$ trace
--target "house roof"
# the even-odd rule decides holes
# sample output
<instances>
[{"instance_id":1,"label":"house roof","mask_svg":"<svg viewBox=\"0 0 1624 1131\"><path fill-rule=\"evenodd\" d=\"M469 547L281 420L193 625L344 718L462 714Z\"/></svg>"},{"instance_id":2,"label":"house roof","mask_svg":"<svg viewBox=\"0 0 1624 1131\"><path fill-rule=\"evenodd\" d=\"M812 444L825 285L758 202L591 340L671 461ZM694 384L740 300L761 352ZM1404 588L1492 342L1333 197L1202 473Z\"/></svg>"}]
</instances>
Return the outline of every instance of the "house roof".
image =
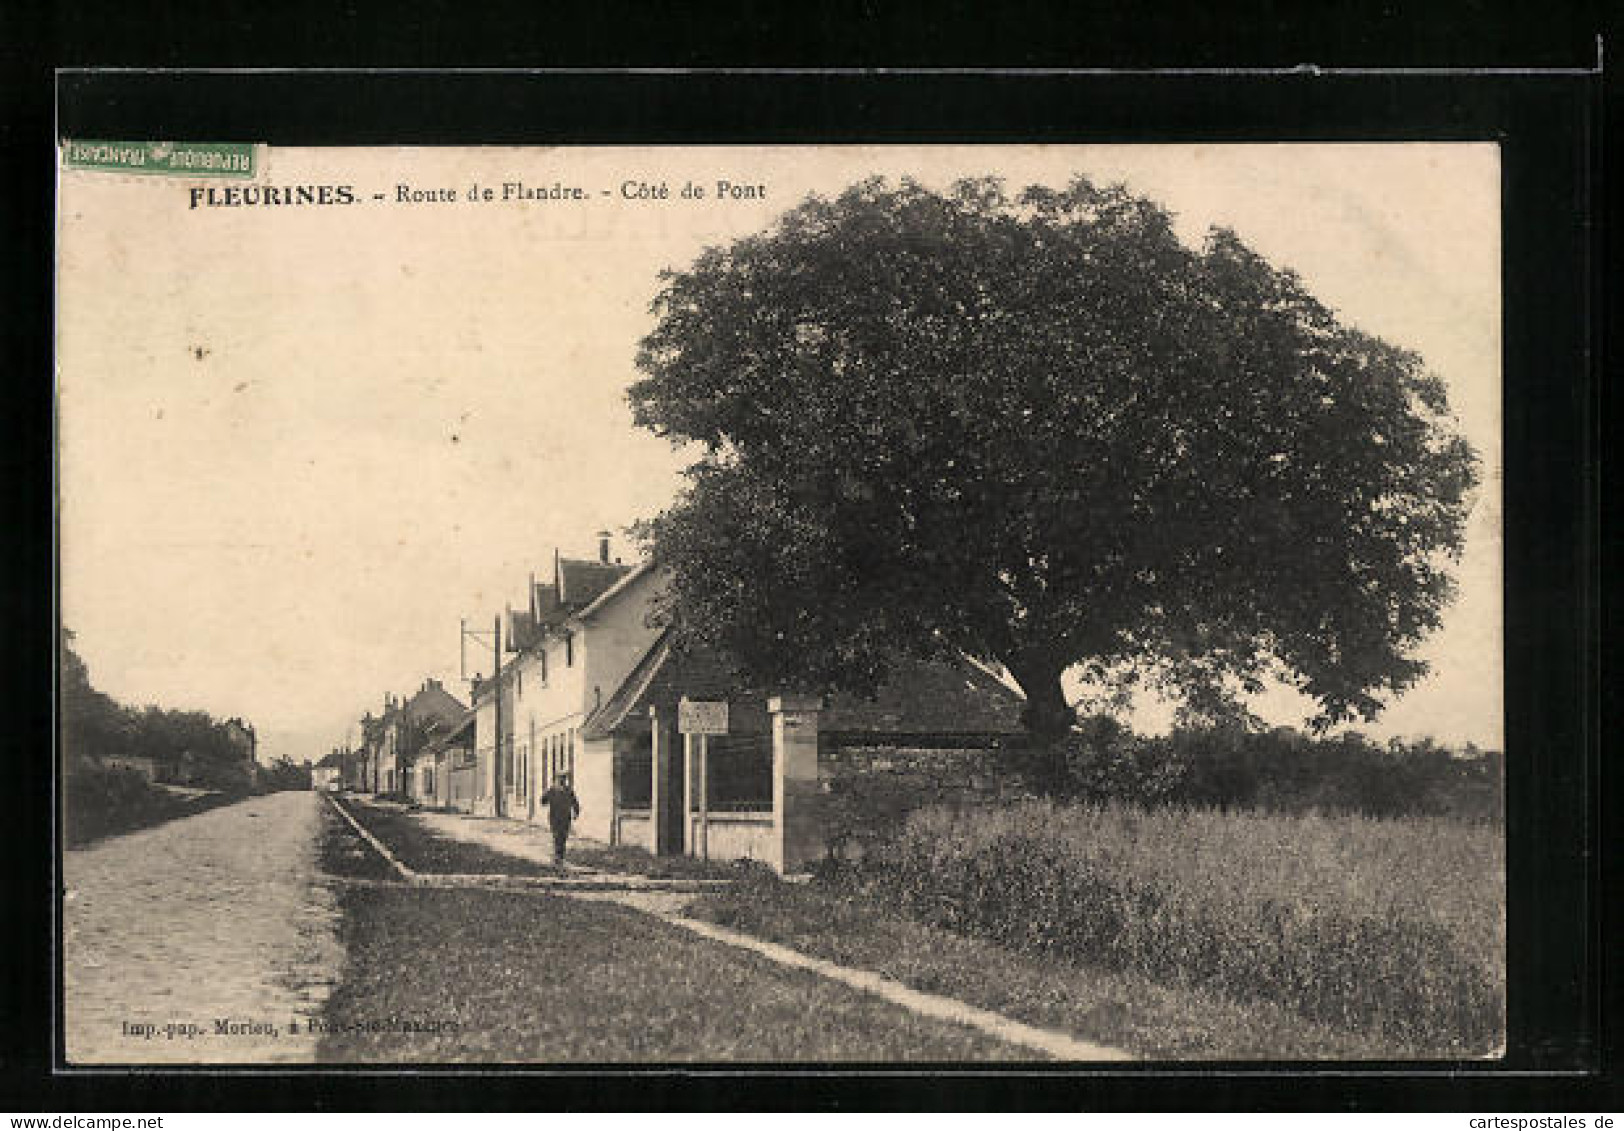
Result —
<instances>
[{"instance_id":1,"label":"house roof","mask_svg":"<svg viewBox=\"0 0 1624 1131\"><path fill-rule=\"evenodd\" d=\"M555 582L548 584L533 583L530 590L531 610L505 610L506 650L517 653L530 651L543 644L548 635L574 618L591 616L649 570L648 562L632 565L580 559L558 558L555 563ZM495 682L494 677L478 685L473 696L475 702L487 699ZM504 686L510 686L517 669L516 664L504 668L501 679Z\"/></svg>"},{"instance_id":2,"label":"house roof","mask_svg":"<svg viewBox=\"0 0 1624 1131\"><path fill-rule=\"evenodd\" d=\"M508 652L521 652L529 649L539 643L542 637L542 627L535 614L528 610L509 610L506 611L506 635L504 646Z\"/></svg>"},{"instance_id":3,"label":"house roof","mask_svg":"<svg viewBox=\"0 0 1624 1131\"><path fill-rule=\"evenodd\" d=\"M675 649L669 629L658 638L617 689L587 720L582 730L587 738L602 738L619 729L642 729L648 725L648 707L655 704L663 710L675 710L675 703L684 696L693 699L730 699L737 696L741 680L709 651L683 651ZM730 711L730 725L738 730L757 731L767 729L764 698L757 713Z\"/></svg>"},{"instance_id":4,"label":"house roof","mask_svg":"<svg viewBox=\"0 0 1624 1131\"><path fill-rule=\"evenodd\" d=\"M840 692L829 696L818 723L825 732L924 735L1017 735L1023 732L1020 716L1024 701L1019 694L983 668L967 660L906 660L895 662L891 678L869 698ZM764 691L745 688L741 679L711 651L676 649L668 633L661 635L620 686L587 720L583 729L586 738L604 738L615 732L646 729L650 704L673 713L680 698L728 700L730 729L743 733L761 733L770 727Z\"/></svg>"},{"instance_id":5,"label":"house roof","mask_svg":"<svg viewBox=\"0 0 1624 1131\"><path fill-rule=\"evenodd\" d=\"M437 729L431 742L435 748L443 748L458 744L459 740L472 737L476 719L476 712L471 709L465 711L458 717L445 723Z\"/></svg>"},{"instance_id":6,"label":"house roof","mask_svg":"<svg viewBox=\"0 0 1624 1131\"><path fill-rule=\"evenodd\" d=\"M629 568L611 585L597 596L588 604L577 611L575 615L582 619L589 619L604 606L613 601L651 571L653 562L645 560L637 565Z\"/></svg>"},{"instance_id":7,"label":"house roof","mask_svg":"<svg viewBox=\"0 0 1624 1131\"><path fill-rule=\"evenodd\" d=\"M572 611L587 607L625 576L633 571L634 567L622 564L578 559L559 558L557 565L557 580L558 598L561 604L572 607Z\"/></svg>"},{"instance_id":8,"label":"house roof","mask_svg":"<svg viewBox=\"0 0 1624 1131\"><path fill-rule=\"evenodd\" d=\"M834 694L820 720L820 729L830 732L865 732L925 734L982 734L1017 735L1025 732L1020 720L1025 703L1021 695L977 664L963 658L952 660L906 660L897 664L890 679L870 698Z\"/></svg>"},{"instance_id":9,"label":"house roof","mask_svg":"<svg viewBox=\"0 0 1624 1131\"><path fill-rule=\"evenodd\" d=\"M436 681L429 681L403 706L406 713L414 717L445 723L458 719L468 708Z\"/></svg>"},{"instance_id":10,"label":"house roof","mask_svg":"<svg viewBox=\"0 0 1624 1131\"><path fill-rule=\"evenodd\" d=\"M537 628L543 632L547 629L560 623L569 616L569 609L560 600L558 586L556 582L544 584L538 583L533 585L531 597L533 618Z\"/></svg>"}]
</instances>

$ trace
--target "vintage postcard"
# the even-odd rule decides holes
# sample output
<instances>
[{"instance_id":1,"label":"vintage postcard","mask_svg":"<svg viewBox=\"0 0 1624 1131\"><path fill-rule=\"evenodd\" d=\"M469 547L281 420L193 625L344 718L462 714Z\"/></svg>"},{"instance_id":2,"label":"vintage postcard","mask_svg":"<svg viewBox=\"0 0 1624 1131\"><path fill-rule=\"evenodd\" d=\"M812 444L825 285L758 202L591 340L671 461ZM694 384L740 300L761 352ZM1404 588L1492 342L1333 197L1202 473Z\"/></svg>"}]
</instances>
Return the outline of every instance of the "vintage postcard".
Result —
<instances>
[{"instance_id":1,"label":"vintage postcard","mask_svg":"<svg viewBox=\"0 0 1624 1131\"><path fill-rule=\"evenodd\" d=\"M59 150L57 377L61 640L61 1047L66 1065L737 1064L1462 1060L1503 1056L1506 1027L1502 660L1500 168L1492 143L322 148L68 137Z\"/></svg>"}]
</instances>

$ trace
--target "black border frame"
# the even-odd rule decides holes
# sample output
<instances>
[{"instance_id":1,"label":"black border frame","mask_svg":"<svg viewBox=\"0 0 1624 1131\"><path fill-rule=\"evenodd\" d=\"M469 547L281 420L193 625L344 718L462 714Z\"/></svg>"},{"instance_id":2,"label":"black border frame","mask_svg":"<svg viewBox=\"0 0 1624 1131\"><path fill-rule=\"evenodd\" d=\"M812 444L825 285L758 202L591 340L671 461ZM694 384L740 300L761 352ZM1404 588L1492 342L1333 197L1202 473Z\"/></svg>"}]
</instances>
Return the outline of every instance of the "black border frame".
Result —
<instances>
[{"instance_id":1,"label":"black border frame","mask_svg":"<svg viewBox=\"0 0 1624 1131\"><path fill-rule=\"evenodd\" d=\"M1573 1111L1598 1089L1617 1095L1605 1005L1617 1006L1600 965L1618 938L1616 912L1602 902L1601 867L1617 867L1601 817L1600 710L1600 267L1594 246L1601 111L1599 74L1580 68L1545 73L1220 73L728 71L402 72L60 72L55 135L312 144L628 144L1043 141L1496 140L1503 146L1508 840L1512 1056L1502 1065L1215 1065L1074 1072L1063 1069L818 1072L770 1066L624 1073L507 1071L475 1081L446 1068L407 1073L346 1069L51 1074L45 1043L54 970L51 915L40 915L38 892L51 892L51 853L33 851L7 876L33 945L0 976L13 1015L34 1021L5 1028L4 1062L50 1108L353 1107L521 1107L545 1084L550 1106L1028 1107L1044 1103L1112 1107L1213 1105L1233 1109L1368 1107L1372 1093L1401 1108L1490 1106L1510 1098ZM49 844L50 778L32 756L0 809L34 849ZM50 429L14 449L30 501L52 502ZM51 738L50 713L31 702L19 722L33 752ZM49 237L21 242L50 277ZM30 166L54 178L54 151L30 147ZM45 691L36 663L28 668L30 690Z\"/></svg>"}]
</instances>

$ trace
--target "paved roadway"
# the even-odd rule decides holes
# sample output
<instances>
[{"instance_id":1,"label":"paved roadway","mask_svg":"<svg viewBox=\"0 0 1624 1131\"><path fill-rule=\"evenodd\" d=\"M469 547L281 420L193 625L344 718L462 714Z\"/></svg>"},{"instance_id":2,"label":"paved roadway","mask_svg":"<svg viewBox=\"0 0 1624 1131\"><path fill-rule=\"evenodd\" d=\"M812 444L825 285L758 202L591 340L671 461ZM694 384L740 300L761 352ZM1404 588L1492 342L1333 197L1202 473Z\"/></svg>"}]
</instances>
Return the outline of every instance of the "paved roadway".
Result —
<instances>
[{"instance_id":1,"label":"paved roadway","mask_svg":"<svg viewBox=\"0 0 1624 1131\"><path fill-rule=\"evenodd\" d=\"M321 801L314 792L285 792L255 798L64 854L62 934L67 1058L70 1064L258 1063L312 1061L316 1041L304 1030L304 1018L318 1014L342 962L334 899L317 866Z\"/></svg>"},{"instance_id":2,"label":"paved roadway","mask_svg":"<svg viewBox=\"0 0 1624 1131\"><path fill-rule=\"evenodd\" d=\"M324 804L315 792L287 792L256 798L64 854L63 955L67 1059L71 1065L255 1064L315 1061L319 1044L307 1028L331 995L345 956L333 883L318 867ZM610 1035L594 1046L594 1059L648 1059L651 1030L676 1025L656 1059L704 1058L713 1045L731 1058L752 1024L778 1026L787 1001L798 1025L810 1025L803 1038L781 1035L783 1047L746 1043L755 1056L824 1059L888 1048L893 1029L907 1028L909 1055L931 1059L1029 1059L1042 1054L970 1020L904 1007L873 990L785 969L725 943L616 918L604 938L658 990L619 1002ZM543 940L546 921L520 914L526 944L589 951L559 965L609 977L605 994L628 978L578 939ZM460 921L413 926L429 933L450 929L454 938L414 940L452 968L469 941L456 933L475 925ZM548 996L561 986L524 985L526 1026L534 1029L551 1014ZM444 1007L459 983L432 977L418 989L426 1006ZM716 985L684 986L699 958L705 970L723 970L731 994L718 995ZM500 1049L462 1048L460 1039L427 1059L484 1059ZM354 1060L400 1059L398 1043L355 1051ZM509 913L532 905L525 894L489 893ZM401 905L447 893L400 887L392 896ZM358 957L402 942L386 938L357 940ZM728 1002L744 1001L772 1018L741 1017ZM586 1036L571 1030L546 1046L571 1047ZM631 903L664 919L676 908ZM583 922L610 914L594 906Z\"/></svg>"}]
</instances>

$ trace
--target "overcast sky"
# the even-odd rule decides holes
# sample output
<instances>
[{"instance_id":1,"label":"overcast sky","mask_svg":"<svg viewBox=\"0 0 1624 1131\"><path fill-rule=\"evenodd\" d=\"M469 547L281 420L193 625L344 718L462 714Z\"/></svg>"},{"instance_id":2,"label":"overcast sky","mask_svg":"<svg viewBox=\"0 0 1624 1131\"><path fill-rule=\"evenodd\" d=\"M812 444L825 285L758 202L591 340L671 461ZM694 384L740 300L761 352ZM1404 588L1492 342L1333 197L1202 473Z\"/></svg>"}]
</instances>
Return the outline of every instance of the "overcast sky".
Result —
<instances>
[{"instance_id":1,"label":"overcast sky","mask_svg":"<svg viewBox=\"0 0 1624 1131\"><path fill-rule=\"evenodd\" d=\"M1424 652L1435 672L1366 731L1501 745L1499 160L1492 145L1096 146L713 149L273 149L260 184L353 184L363 203L344 207L191 207L188 181L76 171L61 174L58 371L63 615L98 686L122 700L244 716L260 729L263 757L315 758L354 733L358 715L434 675L458 692L458 617L487 624L504 602L523 603L527 574L550 572L553 550L590 556L598 528L619 529L670 501L684 457L632 425L624 396L661 268L686 266L703 247L759 230L812 191L830 195L868 174L911 175L935 187L967 174L1062 186L1076 174L1125 183L1170 208L1191 244L1213 224L1231 227L1276 265L1290 267L1347 322L1419 353L1448 384L1455 413L1485 462L1455 607ZM587 200L467 203L469 188L580 186ZM454 191L455 203L396 203L400 185ZM717 179L764 188L758 199L714 200ZM623 184L666 183L669 200L625 200ZM1301 719L1288 695L1266 704L1278 722ZM707 200L682 199L685 181L705 187ZM1161 713L1148 705L1138 721L1155 728Z\"/></svg>"}]
</instances>

